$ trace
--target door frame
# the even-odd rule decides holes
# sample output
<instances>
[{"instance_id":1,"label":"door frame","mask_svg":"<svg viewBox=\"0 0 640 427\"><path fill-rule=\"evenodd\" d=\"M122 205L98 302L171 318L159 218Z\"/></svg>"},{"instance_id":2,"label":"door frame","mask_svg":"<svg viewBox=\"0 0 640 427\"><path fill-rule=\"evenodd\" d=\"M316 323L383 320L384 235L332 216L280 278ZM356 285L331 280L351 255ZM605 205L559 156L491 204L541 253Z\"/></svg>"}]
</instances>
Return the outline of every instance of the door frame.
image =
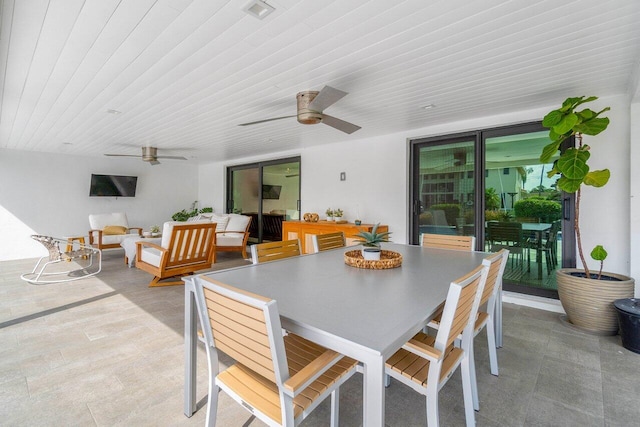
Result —
<instances>
[{"instance_id":1,"label":"door frame","mask_svg":"<svg viewBox=\"0 0 640 427\"><path fill-rule=\"evenodd\" d=\"M226 213L232 213L234 206L234 200L231 198L233 193L233 172L242 170L258 168L258 206L257 210L258 222L257 226L258 232L258 243L261 243L263 238L263 204L262 191L264 168L270 166L287 163L292 163L297 162L299 165L300 176L298 189L297 208L299 215L301 211L301 185L302 179L301 175L302 165L301 156L293 156L284 158L261 161L230 166L226 167L226 186L225 205L224 209Z\"/></svg>"}]
</instances>

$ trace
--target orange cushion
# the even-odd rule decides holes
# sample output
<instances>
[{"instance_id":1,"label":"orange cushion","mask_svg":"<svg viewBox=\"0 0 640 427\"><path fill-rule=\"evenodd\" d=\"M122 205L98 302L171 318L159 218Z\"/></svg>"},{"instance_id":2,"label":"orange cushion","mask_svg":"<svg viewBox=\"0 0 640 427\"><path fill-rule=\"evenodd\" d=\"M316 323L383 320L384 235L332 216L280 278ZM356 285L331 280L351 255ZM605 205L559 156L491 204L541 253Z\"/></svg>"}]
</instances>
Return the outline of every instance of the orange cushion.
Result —
<instances>
[{"instance_id":1,"label":"orange cushion","mask_svg":"<svg viewBox=\"0 0 640 427\"><path fill-rule=\"evenodd\" d=\"M123 226L111 225L109 226L105 226L103 230L103 235L122 235L126 233L127 229L127 228Z\"/></svg>"}]
</instances>

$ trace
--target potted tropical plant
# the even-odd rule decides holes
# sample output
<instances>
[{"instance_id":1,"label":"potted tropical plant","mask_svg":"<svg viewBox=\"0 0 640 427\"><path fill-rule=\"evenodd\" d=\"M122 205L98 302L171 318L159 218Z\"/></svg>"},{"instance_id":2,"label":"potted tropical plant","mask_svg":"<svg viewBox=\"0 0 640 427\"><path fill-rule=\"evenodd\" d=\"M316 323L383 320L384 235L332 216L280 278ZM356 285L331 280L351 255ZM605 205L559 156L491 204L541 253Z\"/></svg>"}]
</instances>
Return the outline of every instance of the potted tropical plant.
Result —
<instances>
[{"instance_id":1,"label":"potted tropical plant","mask_svg":"<svg viewBox=\"0 0 640 427\"><path fill-rule=\"evenodd\" d=\"M561 150L562 142L574 136L577 145L562 152L547 175L549 178L558 175L557 188L567 193L575 193L575 217L573 225L579 257L584 269L559 269L556 274L559 297L569 322L580 329L593 333L615 335L619 330L613 300L632 297L634 290L634 279L615 273L602 272L602 266L607 254L601 245L596 246L590 254L593 259L600 262L600 269L597 274L590 270L583 252L580 219L581 188L583 184L598 187L606 185L610 177L609 169L591 171L588 165L590 147L583 142L583 135L598 135L609 126L609 118L600 116L611 108L607 107L597 112L588 109L576 110L583 104L597 100L595 96L588 97L582 96L565 100L560 108L549 112L543 119L542 125L550 129L549 138L553 141L544 148L539 160L543 163L549 163L555 154Z\"/></svg>"},{"instance_id":2,"label":"potted tropical plant","mask_svg":"<svg viewBox=\"0 0 640 427\"><path fill-rule=\"evenodd\" d=\"M183 222L188 220L188 219L197 215L201 213L213 213L213 207L204 207L199 210L197 206L198 202L197 200L192 203L190 210L184 209L180 211L173 214L171 218L175 221L179 221Z\"/></svg>"},{"instance_id":3,"label":"potted tropical plant","mask_svg":"<svg viewBox=\"0 0 640 427\"><path fill-rule=\"evenodd\" d=\"M380 258L381 247L380 246L382 242L388 242L391 232L386 232L378 233L377 230L380 223L376 223L373 227L371 232L363 231L360 232L355 236L359 238L355 240L363 245L362 254L365 260L379 260Z\"/></svg>"},{"instance_id":4,"label":"potted tropical plant","mask_svg":"<svg viewBox=\"0 0 640 427\"><path fill-rule=\"evenodd\" d=\"M333 216L335 221L337 222L341 221L343 216L344 216L344 213L342 209L335 209L333 212Z\"/></svg>"}]
</instances>

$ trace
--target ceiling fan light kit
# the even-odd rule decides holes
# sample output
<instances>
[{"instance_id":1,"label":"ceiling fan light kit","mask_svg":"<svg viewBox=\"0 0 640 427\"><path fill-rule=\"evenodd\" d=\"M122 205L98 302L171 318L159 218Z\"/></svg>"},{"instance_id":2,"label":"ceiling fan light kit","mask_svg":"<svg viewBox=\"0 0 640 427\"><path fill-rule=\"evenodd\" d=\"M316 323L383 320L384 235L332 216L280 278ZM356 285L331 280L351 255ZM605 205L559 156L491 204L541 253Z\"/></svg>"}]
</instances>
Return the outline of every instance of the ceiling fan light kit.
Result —
<instances>
[{"instance_id":1,"label":"ceiling fan light kit","mask_svg":"<svg viewBox=\"0 0 640 427\"><path fill-rule=\"evenodd\" d=\"M305 91L303 92L299 92L296 97L297 101L297 108L298 112L297 117L298 122L302 124L316 124L322 122L322 113L309 109L309 105L319 93L318 91Z\"/></svg>"}]
</instances>

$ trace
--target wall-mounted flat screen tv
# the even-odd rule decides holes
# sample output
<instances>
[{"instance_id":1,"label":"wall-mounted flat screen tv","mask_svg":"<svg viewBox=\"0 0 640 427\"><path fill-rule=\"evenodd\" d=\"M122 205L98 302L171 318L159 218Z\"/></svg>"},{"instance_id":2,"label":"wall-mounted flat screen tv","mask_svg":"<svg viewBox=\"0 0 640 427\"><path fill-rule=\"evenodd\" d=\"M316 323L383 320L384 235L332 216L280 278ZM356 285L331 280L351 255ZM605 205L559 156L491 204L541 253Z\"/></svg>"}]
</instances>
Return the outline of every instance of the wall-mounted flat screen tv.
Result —
<instances>
[{"instance_id":1,"label":"wall-mounted flat screen tv","mask_svg":"<svg viewBox=\"0 0 640 427\"><path fill-rule=\"evenodd\" d=\"M137 176L108 175L91 174L90 197L135 197L137 182Z\"/></svg>"},{"instance_id":2,"label":"wall-mounted flat screen tv","mask_svg":"<svg viewBox=\"0 0 640 427\"><path fill-rule=\"evenodd\" d=\"M280 197L281 190L282 186L278 185L263 185L262 192L262 198L265 199L279 199Z\"/></svg>"}]
</instances>

